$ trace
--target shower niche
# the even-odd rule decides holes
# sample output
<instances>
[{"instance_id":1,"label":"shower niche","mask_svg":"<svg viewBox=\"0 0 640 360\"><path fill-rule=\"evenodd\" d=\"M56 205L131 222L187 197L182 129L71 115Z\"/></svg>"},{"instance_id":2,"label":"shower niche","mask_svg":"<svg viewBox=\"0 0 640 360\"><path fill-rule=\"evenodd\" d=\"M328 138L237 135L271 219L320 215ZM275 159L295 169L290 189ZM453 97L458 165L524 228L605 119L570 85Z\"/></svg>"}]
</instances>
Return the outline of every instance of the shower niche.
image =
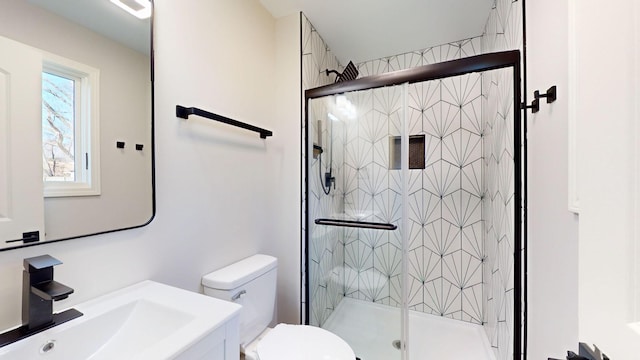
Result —
<instances>
[{"instance_id":1,"label":"shower niche","mask_svg":"<svg viewBox=\"0 0 640 360\"><path fill-rule=\"evenodd\" d=\"M518 50L481 55L306 90L306 115L306 154L313 154L313 141L322 143L322 154L305 158L306 181L305 186L305 291L304 316L306 323L327 329L346 339L359 358L368 360L417 359L516 359L521 352L523 314L522 309L522 132L520 126L520 55ZM367 225L384 223L387 227Z\"/></svg>"},{"instance_id":2,"label":"shower niche","mask_svg":"<svg viewBox=\"0 0 640 360\"><path fill-rule=\"evenodd\" d=\"M426 156L425 145L425 134L420 135L412 135L408 136L409 140L408 154L408 169L425 169L425 160ZM397 170L401 170L401 150L402 136L389 136L389 169Z\"/></svg>"}]
</instances>

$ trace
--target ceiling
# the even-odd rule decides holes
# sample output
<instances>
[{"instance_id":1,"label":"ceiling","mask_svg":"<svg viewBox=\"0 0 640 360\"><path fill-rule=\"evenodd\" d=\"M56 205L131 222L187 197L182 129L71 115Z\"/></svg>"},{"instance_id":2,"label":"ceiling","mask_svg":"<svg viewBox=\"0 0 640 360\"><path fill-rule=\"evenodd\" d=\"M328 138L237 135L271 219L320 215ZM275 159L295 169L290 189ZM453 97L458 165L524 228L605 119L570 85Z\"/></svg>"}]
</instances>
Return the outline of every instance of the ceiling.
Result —
<instances>
[{"instance_id":1,"label":"ceiling","mask_svg":"<svg viewBox=\"0 0 640 360\"><path fill-rule=\"evenodd\" d=\"M313 25L342 64L346 64L350 60L356 63L411 51L481 35L491 9L495 0L260 0L263 6L277 18L301 11L307 16Z\"/></svg>"},{"instance_id":2,"label":"ceiling","mask_svg":"<svg viewBox=\"0 0 640 360\"><path fill-rule=\"evenodd\" d=\"M347 64L350 60L356 63L411 51L481 35L491 9L495 0L259 0L263 6L277 18L302 11L310 21L342 64ZM27 0L32 3L64 16L71 20L144 53L149 53L149 20L140 20L132 16L105 0Z\"/></svg>"},{"instance_id":3,"label":"ceiling","mask_svg":"<svg viewBox=\"0 0 640 360\"><path fill-rule=\"evenodd\" d=\"M150 54L150 19L141 20L131 15L114 5L109 0L57 0L53 1L49 0L27 0L29 3L40 6L69 20L112 39L138 51L146 54Z\"/></svg>"}]
</instances>

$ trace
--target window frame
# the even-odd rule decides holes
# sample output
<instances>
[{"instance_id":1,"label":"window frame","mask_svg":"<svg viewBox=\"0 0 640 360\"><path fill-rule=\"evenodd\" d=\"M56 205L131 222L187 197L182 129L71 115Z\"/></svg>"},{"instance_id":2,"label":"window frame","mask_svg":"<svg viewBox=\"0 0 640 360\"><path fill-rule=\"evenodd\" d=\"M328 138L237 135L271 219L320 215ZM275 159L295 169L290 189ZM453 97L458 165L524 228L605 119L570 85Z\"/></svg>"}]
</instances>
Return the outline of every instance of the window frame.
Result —
<instances>
[{"instance_id":1,"label":"window frame","mask_svg":"<svg viewBox=\"0 0 640 360\"><path fill-rule=\"evenodd\" d=\"M90 66L53 54L44 52L42 72L71 79L75 82L74 90L75 94L74 115L74 143L75 181L47 181L43 179L43 190L45 198L56 197L88 196L96 196L101 194L100 179L99 87L100 70Z\"/></svg>"}]
</instances>

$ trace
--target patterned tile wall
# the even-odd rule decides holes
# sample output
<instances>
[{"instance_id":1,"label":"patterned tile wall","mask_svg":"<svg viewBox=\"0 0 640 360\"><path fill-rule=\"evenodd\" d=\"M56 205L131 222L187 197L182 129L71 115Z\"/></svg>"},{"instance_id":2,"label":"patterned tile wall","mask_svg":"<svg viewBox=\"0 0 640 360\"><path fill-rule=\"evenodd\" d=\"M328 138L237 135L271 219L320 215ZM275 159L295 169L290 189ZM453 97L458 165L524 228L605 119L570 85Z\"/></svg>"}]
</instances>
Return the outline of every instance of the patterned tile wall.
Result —
<instances>
[{"instance_id":1,"label":"patterned tile wall","mask_svg":"<svg viewBox=\"0 0 640 360\"><path fill-rule=\"evenodd\" d=\"M344 296L398 307L402 305L401 294L402 226L402 182L400 170L389 170L389 136L401 136L405 110L402 106L403 86L396 86L348 93L345 98L358 109L356 117L345 121L343 137L345 153L343 167L343 194L346 217L362 221L392 223L399 227L393 231L366 229L350 229L345 231L344 288Z\"/></svg>"},{"instance_id":2,"label":"patterned tile wall","mask_svg":"<svg viewBox=\"0 0 640 360\"><path fill-rule=\"evenodd\" d=\"M331 96L324 98L311 100L310 104L309 119L311 125L310 133L315 134L321 129L321 142L323 149L323 153L315 159L311 158L311 169L309 173L309 203L310 229L309 236L310 316L310 324L321 326L329 316L344 296L343 284L344 242L344 232L343 228L317 225L312 220L319 218L333 218L344 212L342 183L343 161L343 141L341 141L342 125L327 119L333 105ZM324 186L324 174L329 171L336 180L335 185L330 187ZM316 134L311 139L318 139ZM318 125L319 120L323 125Z\"/></svg>"},{"instance_id":3,"label":"patterned tile wall","mask_svg":"<svg viewBox=\"0 0 640 360\"><path fill-rule=\"evenodd\" d=\"M484 150L485 196L483 200L484 230L486 260L484 270L485 304L485 328L497 359L501 360L513 359L514 279L514 253L522 254L522 249L514 249L514 168L513 88L512 71L508 69L482 73L483 92L482 107L484 127ZM482 52L485 53L522 48L522 1L512 0L497 0L489 16L482 39Z\"/></svg>"},{"instance_id":4,"label":"patterned tile wall","mask_svg":"<svg viewBox=\"0 0 640 360\"><path fill-rule=\"evenodd\" d=\"M485 196L483 200L485 252L486 256L484 271L486 321L485 328L498 359L512 359L512 352L514 284L514 205L513 96L512 70L498 70L483 74L483 119L485 123L484 141L485 145L484 150Z\"/></svg>"},{"instance_id":5,"label":"patterned tile wall","mask_svg":"<svg viewBox=\"0 0 640 360\"><path fill-rule=\"evenodd\" d=\"M408 212L409 216L408 301L409 309L479 324L483 324L483 275L482 266L484 258L481 199L483 194L482 161L481 77L478 73L445 79L409 85L407 117L410 135L426 135L426 168L422 170L410 170ZM479 37L357 64L362 75L373 75L480 54L481 41ZM374 91L373 114L401 113L392 107L398 103L400 95L399 90L385 90ZM375 201L370 205L374 212L394 212L393 206L400 206L400 189L391 185L400 184L399 171L391 170L389 174L391 186L386 191L397 192L396 201ZM382 244L394 250L380 253L380 262L387 263L401 253L400 238ZM399 284L390 283L389 301L380 301L395 306L401 305ZM391 131L384 138L384 143L388 144L388 135L400 135L399 124L389 121ZM372 245L368 252L365 246L358 249L363 257L376 250ZM366 140L371 131L361 130ZM372 300L357 293L360 299Z\"/></svg>"},{"instance_id":6,"label":"patterned tile wall","mask_svg":"<svg viewBox=\"0 0 640 360\"><path fill-rule=\"evenodd\" d=\"M410 86L407 113L410 119L410 134L424 134L427 138L427 169L411 170L410 219L410 275L409 292L411 309L482 324L482 232L480 203L482 158L480 107L481 84L479 74L460 77ZM321 193L319 174L310 174L311 219L326 214L343 212L362 220L391 222L400 225L401 205L400 171L388 170L389 136L399 136L404 112L401 108L401 87L394 87L348 94L347 98L358 108L358 119L342 122L335 126L344 128L342 147L334 129L334 155L344 150L344 156L334 156L333 172L337 179L336 188L329 197ZM375 230L334 230L314 226L311 231L310 282L312 304L311 309L311 324L322 325L342 295L395 306L401 305L400 273L401 249L401 229L391 232ZM364 63L358 65L361 77L474 55L480 52L480 38L474 38ZM316 100L310 118L326 118L330 104L321 104ZM344 263L340 264L340 249L344 251ZM311 171L316 172L317 159ZM312 132L317 131L314 119ZM340 158L344 158L344 164L337 163Z\"/></svg>"},{"instance_id":7,"label":"patterned tile wall","mask_svg":"<svg viewBox=\"0 0 640 360\"><path fill-rule=\"evenodd\" d=\"M318 131L321 130L321 144L328 144L330 124L327 119L327 103L323 100L316 100L310 108L310 125L309 132L310 140L307 145L304 138L305 130L305 121L302 117L302 143L308 146L302 148L302 158L303 180L309 175L309 200L305 196L304 182L302 192L302 240L307 234L304 220L306 216L305 209L306 201L309 201L310 236L309 243L310 260L302 256L302 266L309 260L309 285L310 299L303 298L303 308L308 300L310 307L310 324L320 326L329 316L343 295L343 291L335 286L337 282L331 281L334 265L342 264L343 245L341 233L335 229L313 224L315 218L328 217L332 214L343 210L335 208L340 204L336 201L337 191L332 191L329 196L323 194L319 174L328 171L328 152L319 159L311 159L311 171L307 174L305 165L306 155L311 152L313 142L317 143ZM304 14L301 14L302 44L301 52L302 66L302 108L304 114L304 90L333 83L334 77L326 75L325 69L336 69L341 72L342 67L324 41ZM317 119L323 124L318 128ZM302 254L306 252L303 243ZM306 283L303 277L302 284ZM302 318L303 323L307 320Z\"/></svg>"},{"instance_id":8,"label":"patterned tile wall","mask_svg":"<svg viewBox=\"0 0 640 360\"><path fill-rule=\"evenodd\" d=\"M358 69L361 77L373 75L377 75L391 71L402 70L425 65L477 55L481 53L482 41L481 36L450 43L436 46L424 49L379 59L371 60L357 64Z\"/></svg>"},{"instance_id":9,"label":"patterned tile wall","mask_svg":"<svg viewBox=\"0 0 640 360\"><path fill-rule=\"evenodd\" d=\"M484 324L498 359L510 359L512 351L513 303L513 135L511 76L504 71L493 71L480 75L475 74L409 86L408 115L411 134L425 134L427 139L427 169L421 171L411 170L409 272L409 300L411 309ZM345 121L335 126L334 133L342 137L335 148L334 169L336 188L330 196L321 195L319 175L311 173L311 193L317 205L312 207L310 217L346 212L360 218L399 224L400 208L400 172L387 170L388 136L399 135L398 127L386 119L398 113L399 87L348 94L349 100L356 105L363 120L358 123ZM316 239L309 244L312 257L310 285L312 297L318 306L312 306L311 323L321 326L343 295L395 306L400 305L400 231L393 233L368 230L311 230ZM483 36L358 64L361 77L489 52L519 48L521 44L522 3L518 1L498 0L491 12ZM307 19L303 17L303 83L306 88L322 85L325 68L340 68L337 62L315 31ZM326 119L331 103L324 103L313 117ZM328 140L328 127L323 123L323 142ZM316 159L311 172L316 173L319 165ZM326 56L333 62L332 66L319 65L328 61Z\"/></svg>"}]
</instances>

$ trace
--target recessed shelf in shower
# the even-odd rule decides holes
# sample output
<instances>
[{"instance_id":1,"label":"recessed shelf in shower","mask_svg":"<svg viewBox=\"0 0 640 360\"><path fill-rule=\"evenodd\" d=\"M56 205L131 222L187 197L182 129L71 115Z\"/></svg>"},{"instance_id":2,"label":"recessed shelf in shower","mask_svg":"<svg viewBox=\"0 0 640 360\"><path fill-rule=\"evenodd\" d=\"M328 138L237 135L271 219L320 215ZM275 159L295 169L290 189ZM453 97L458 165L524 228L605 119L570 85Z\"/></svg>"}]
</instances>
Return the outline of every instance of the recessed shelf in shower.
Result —
<instances>
[{"instance_id":1,"label":"recessed shelf in shower","mask_svg":"<svg viewBox=\"0 0 640 360\"><path fill-rule=\"evenodd\" d=\"M426 160L425 149L425 134L420 135L413 135L409 136L409 169L425 169ZM389 139L389 169L396 170L401 170L401 136L390 136Z\"/></svg>"}]
</instances>

